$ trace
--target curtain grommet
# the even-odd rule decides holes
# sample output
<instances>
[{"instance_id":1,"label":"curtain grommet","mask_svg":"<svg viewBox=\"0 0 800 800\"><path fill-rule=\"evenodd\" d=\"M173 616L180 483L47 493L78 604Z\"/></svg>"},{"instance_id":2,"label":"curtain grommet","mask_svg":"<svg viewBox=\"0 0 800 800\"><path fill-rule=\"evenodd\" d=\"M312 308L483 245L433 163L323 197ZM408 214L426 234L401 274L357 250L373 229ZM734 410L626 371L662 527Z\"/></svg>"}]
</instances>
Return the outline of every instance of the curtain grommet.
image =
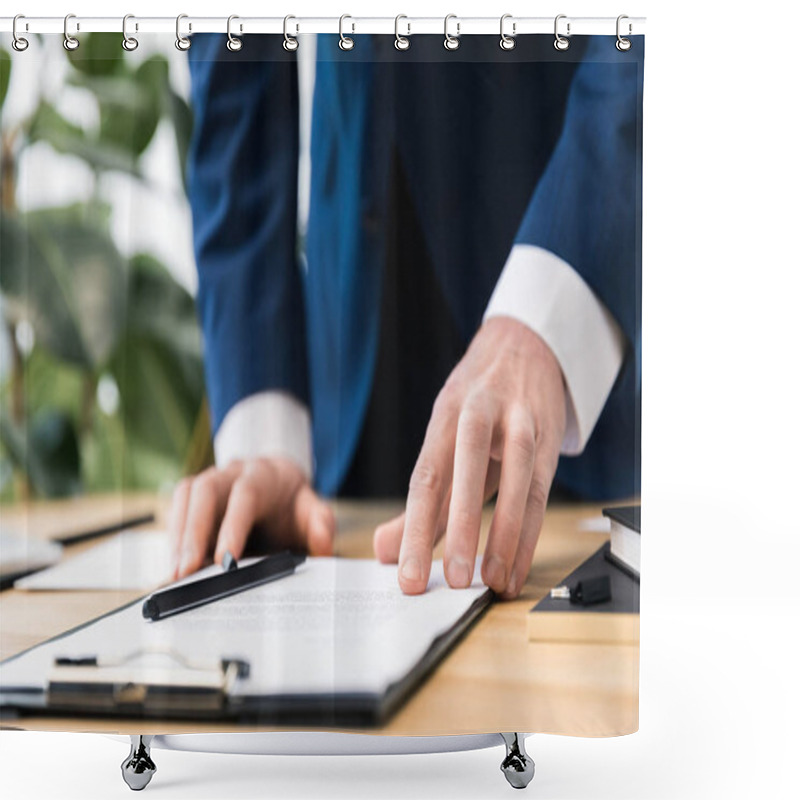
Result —
<instances>
[{"instance_id":1,"label":"curtain grommet","mask_svg":"<svg viewBox=\"0 0 800 800\"><path fill-rule=\"evenodd\" d=\"M411 34L410 23L406 22L407 28L406 36L401 36L399 32L399 23L401 19L408 19L406 15L402 14L395 17L395 38L394 47L399 51L405 51L409 49L410 45L410 36Z\"/></svg>"},{"instance_id":2,"label":"curtain grommet","mask_svg":"<svg viewBox=\"0 0 800 800\"><path fill-rule=\"evenodd\" d=\"M565 37L559 33L559 21L562 19L567 19L567 15L563 14L560 14L555 17L554 26L554 48L560 52L564 52L568 50L570 46L570 42L569 37L571 33L571 23L567 21L567 33Z\"/></svg>"},{"instance_id":3,"label":"curtain grommet","mask_svg":"<svg viewBox=\"0 0 800 800\"><path fill-rule=\"evenodd\" d=\"M299 31L299 26L295 23L295 36L291 36L288 32L288 24L290 20L296 20L296 17L292 15L288 15L284 18L283 31L284 40L282 46L288 52L294 52L298 50L299 44L298 40L295 37Z\"/></svg>"},{"instance_id":4,"label":"curtain grommet","mask_svg":"<svg viewBox=\"0 0 800 800\"><path fill-rule=\"evenodd\" d=\"M347 18L352 20L352 16L348 14L344 14L340 17L339 24L339 40L338 45L341 50L345 51L349 51L353 49L355 45L353 38L344 35L343 28L344 22ZM351 22L351 33L355 33L355 24Z\"/></svg>"},{"instance_id":5,"label":"curtain grommet","mask_svg":"<svg viewBox=\"0 0 800 800\"><path fill-rule=\"evenodd\" d=\"M241 38L235 37L232 33L232 21L240 18L236 15L229 15L227 22L227 35L228 39L226 43L227 49L231 52L237 52L241 50L243 45ZM240 24L240 34L242 29Z\"/></svg>"},{"instance_id":6,"label":"curtain grommet","mask_svg":"<svg viewBox=\"0 0 800 800\"><path fill-rule=\"evenodd\" d=\"M516 45L516 25L511 14L503 14L500 20L500 38L499 45L502 50L507 51L513 50ZM511 35L506 34L504 28L506 19L512 19L512 31Z\"/></svg>"},{"instance_id":7,"label":"curtain grommet","mask_svg":"<svg viewBox=\"0 0 800 800\"><path fill-rule=\"evenodd\" d=\"M127 28L128 20L136 18L133 14L127 14L123 17L122 28L123 39L122 42L122 46L126 51L131 52L137 49L139 45L138 40L134 37L128 35ZM134 23L134 30L138 32L138 23Z\"/></svg>"},{"instance_id":8,"label":"curtain grommet","mask_svg":"<svg viewBox=\"0 0 800 800\"><path fill-rule=\"evenodd\" d=\"M632 46L631 39L621 36L621 21L630 18L626 15L621 15L617 18L616 25L616 35L617 39L615 43L616 49L621 52L626 52L630 50ZM628 25L628 35L632 34L632 26L630 22Z\"/></svg>"},{"instance_id":9,"label":"curtain grommet","mask_svg":"<svg viewBox=\"0 0 800 800\"><path fill-rule=\"evenodd\" d=\"M444 24L444 37L443 46L450 51L456 51L460 46L460 22L456 14L449 14L445 17ZM456 19L456 35L450 35L448 28L450 19Z\"/></svg>"},{"instance_id":10,"label":"curtain grommet","mask_svg":"<svg viewBox=\"0 0 800 800\"><path fill-rule=\"evenodd\" d=\"M19 19L25 19L25 15L19 14L14 16L13 20L12 33L13 37L12 44L13 49L18 52L23 52L29 48L29 40L19 35L17 29Z\"/></svg>"},{"instance_id":11,"label":"curtain grommet","mask_svg":"<svg viewBox=\"0 0 800 800\"><path fill-rule=\"evenodd\" d=\"M176 37L175 46L179 51L186 52L191 46L191 40L187 37L182 35L180 28L181 19L188 19L188 14L179 14L176 19ZM191 23L189 23L189 31L191 34Z\"/></svg>"},{"instance_id":12,"label":"curtain grommet","mask_svg":"<svg viewBox=\"0 0 800 800\"><path fill-rule=\"evenodd\" d=\"M69 20L77 18L75 14L70 13L65 16L64 21L64 33L63 46L66 51L71 52L77 49L80 44L79 40L70 34L68 28ZM76 31L80 26L76 24Z\"/></svg>"}]
</instances>

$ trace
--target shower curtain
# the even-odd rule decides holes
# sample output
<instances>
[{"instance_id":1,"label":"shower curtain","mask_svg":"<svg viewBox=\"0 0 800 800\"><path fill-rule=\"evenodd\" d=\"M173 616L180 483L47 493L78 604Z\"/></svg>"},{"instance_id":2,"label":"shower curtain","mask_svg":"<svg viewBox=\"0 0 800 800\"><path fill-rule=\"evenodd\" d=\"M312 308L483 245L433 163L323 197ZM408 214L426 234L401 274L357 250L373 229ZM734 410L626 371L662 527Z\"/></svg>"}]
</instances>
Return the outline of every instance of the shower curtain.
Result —
<instances>
[{"instance_id":1,"label":"shower curtain","mask_svg":"<svg viewBox=\"0 0 800 800\"><path fill-rule=\"evenodd\" d=\"M324 685L337 688L308 713L282 715L266 702L237 717L208 713L149 715L127 710L147 730L213 730L215 717L246 730L326 726L413 735L535 731L597 736L630 733L638 727L638 646L630 641L543 641L530 632L532 608L606 541L601 507L637 503L640 487L641 313L641 215L643 36L627 48L615 35L458 36L454 23L444 35L365 35L344 28L339 36L246 35L229 23L229 34L160 35L83 34L78 48L62 47L58 37L33 37L27 50L0 49L2 404L0 487L8 529L31 540L42 536L36 514L59 498L115 497L122 519L137 515L142 495L155 510L155 584L124 584L140 542L133 527L104 588L131 590L124 602L139 603L143 591L220 572L221 565L288 549L307 558L297 569L328 563L328 646L318 654L306 621L325 601L288 593L293 611L266 635L258 612L238 595L235 626L246 612L258 654L270 659L276 682L298 669L287 640L300 637ZM391 628L406 603L424 603L434 589L456 603L444 635L425 626L447 603L410 617L424 642L401 676L375 689L370 682L371 657L351 664L349 649L363 640L392 650ZM118 658L155 647L121 625L104 628ZM43 619L35 591L15 588L5 618ZM390 701L376 714L348 713L365 688ZM6 645L0 690L8 690L21 646ZM355 556L389 579L366 577L335 562ZM157 646L174 657L181 641L161 635ZM225 629L215 629L200 650L211 656ZM123 604L109 599L79 624Z\"/></svg>"}]
</instances>

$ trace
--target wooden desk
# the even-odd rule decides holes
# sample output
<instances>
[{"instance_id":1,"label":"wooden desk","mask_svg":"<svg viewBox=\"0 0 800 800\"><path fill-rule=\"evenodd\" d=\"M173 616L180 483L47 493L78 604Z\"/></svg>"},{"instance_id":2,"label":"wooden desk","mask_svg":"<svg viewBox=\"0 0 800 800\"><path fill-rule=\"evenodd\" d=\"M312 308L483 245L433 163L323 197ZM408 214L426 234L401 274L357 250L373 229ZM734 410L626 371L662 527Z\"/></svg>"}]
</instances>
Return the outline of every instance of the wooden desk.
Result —
<instances>
[{"instance_id":1,"label":"wooden desk","mask_svg":"<svg viewBox=\"0 0 800 800\"><path fill-rule=\"evenodd\" d=\"M604 535L581 529L580 520L598 516L600 506L581 505L549 508L528 581L517 601L495 603L396 715L384 727L357 730L362 733L394 735L437 735L511 731L537 732L592 737L623 735L638 730L638 645L532 643L527 638L526 613L539 599L601 545ZM29 592L10 590L0 593L0 658L6 658L140 596L142 592ZM141 496L122 498L118 496L0 509L4 522L28 530L31 535L52 533L55 521L63 528L79 528L80 520L107 512L129 515L152 507L163 520L167 501ZM107 732L141 734L263 730L281 730L277 727L255 727L193 722L26 716L2 721L3 729ZM398 504L359 504L340 502L335 505L338 526L336 552L343 557L370 557L373 526L400 510ZM70 557L95 543L87 542L67 548L64 557ZM489 514L485 516L481 546L485 543ZM441 558L441 543L435 554Z\"/></svg>"}]
</instances>

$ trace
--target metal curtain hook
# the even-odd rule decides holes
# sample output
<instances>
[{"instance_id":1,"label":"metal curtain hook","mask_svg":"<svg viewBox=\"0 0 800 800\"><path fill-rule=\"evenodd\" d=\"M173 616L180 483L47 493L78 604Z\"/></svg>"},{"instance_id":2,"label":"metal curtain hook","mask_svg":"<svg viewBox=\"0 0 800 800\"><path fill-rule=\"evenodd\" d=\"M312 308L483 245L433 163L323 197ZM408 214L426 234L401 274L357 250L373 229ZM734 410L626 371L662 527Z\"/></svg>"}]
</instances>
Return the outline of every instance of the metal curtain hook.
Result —
<instances>
[{"instance_id":1,"label":"metal curtain hook","mask_svg":"<svg viewBox=\"0 0 800 800\"><path fill-rule=\"evenodd\" d=\"M77 18L75 14L70 13L65 16L64 21L64 35L63 46L66 51L75 51L79 46L79 40L70 35L68 28L69 20Z\"/></svg>"},{"instance_id":2,"label":"metal curtain hook","mask_svg":"<svg viewBox=\"0 0 800 800\"><path fill-rule=\"evenodd\" d=\"M176 19L176 37L175 46L180 51L187 51L191 46L191 40L181 34L180 25L182 19L188 19L188 14L179 14ZM189 30L191 33L191 23L189 23Z\"/></svg>"},{"instance_id":3,"label":"metal curtain hook","mask_svg":"<svg viewBox=\"0 0 800 800\"><path fill-rule=\"evenodd\" d=\"M13 37L12 46L15 51L21 52L26 50L29 46L29 42L26 38L19 36L17 31L18 21L21 19L25 19L25 15L19 14L13 17L12 31ZM26 31L27 29L27 22L26 24Z\"/></svg>"},{"instance_id":4,"label":"metal curtain hook","mask_svg":"<svg viewBox=\"0 0 800 800\"><path fill-rule=\"evenodd\" d=\"M626 38L621 35L621 21L630 18L626 15L621 15L617 18L616 27L616 32L617 40L615 44L618 51L625 52L631 49L632 43L630 39ZM632 34L632 24L628 23L628 34Z\"/></svg>"},{"instance_id":5,"label":"metal curtain hook","mask_svg":"<svg viewBox=\"0 0 800 800\"><path fill-rule=\"evenodd\" d=\"M347 51L352 50L355 43L352 38L344 35L343 30L344 19L353 19L349 14L345 14L340 17L339 24L339 33L340 37L339 44L340 49ZM351 33L355 33L355 24L351 22Z\"/></svg>"},{"instance_id":6,"label":"metal curtain hook","mask_svg":"<svg viewBox=\"0 0 800 800\"><path fill-rule=\"evenodd\" d=\"M135 19L134 15L128 14L123 17L122 28L123 37L122 44L123 49L129 52L136 50L138 47L139 43L137 39L128 35L127 32L127 23L129 19ZM135 23L135 30L138 31L138 23Z\"/></svg>"},{"instance_id":7,"label":"metal curtain hook","mask_svg":"<svg viewBox=\"0 0 800 800\"><path fill-rule=\"evenodd\" d=\"M453 51L458 49L460 45L460 41L458 37L460 36L460 22L455 14L449 14L445 17L444 24L444 47L448 50ZM452 36L448 30L448 24L451 19L456 19L456 35Z\"/></svg>"},{"instance_id":8,"label":"metal curtain hook","mask_svg":"<svg viewBox=\"0 0 800 800\"><path fill-rule=\"evenodd\" d=\"M284 18L283 31L284 37L283 48L289 52L293 52L297 50L299 46L299 43L297 39L289 35L288 30L288 24L290 20L296 20L296 16L288 15ZM299 27L296 22L295 27L295 33L299 32Z\"/></svg>"},{"instance_id":9,"label":"metal curtain hook","mask_svg":"<svg viewBox=\"0 0 800 800\"><path fill-rule=\"evenodd\" d=\"M569 49L570 45L569 39L571 24L567 22L567 36L565 37L559 34L559 20L568 18L565 14L560 14L555 17L554 26L554 33L555 37L554 44L555 49L563 52Z\"/></svg>"},{"instance_id":10,"label":"metal curtain hook","mask_svg":"<svg viewBox=\"0 0 800 800\"><path fill-rule=\"evenodd\" d=\"M401 36L399 32L399 23L401 19L408 19L406 15L402 14L395 17L395 40L394 45L397 50L404 51L410 47L410 41L408 37L411 35L410 23L407 22L407 31L406 36Z\"/></svg>"},{"instance_id":11,"label":"metal curtain hook","mask_svg":"<svg viewBox=\"0 0 800 800\"><path fill-rule=\"evenodd\" d=\"M505 21L508 19L513 19L512 14L504 14L500 20L500 40L499 44L502 49L507 51L514 49L516 42L514 37L516 36L516 23L512 21L512 32L511 36L506 35L504 29Z\"/></svg>"},{"instance_id":12,"label":"metal curtain hook","mask_svg":"<svg viewBox=\"0 0 800 800\"><path fill-rule=\"evenodd\" d=\"M228 39L226 46L229 51L234 52L241 50L242 46L242 40L232 35L232 21L240 18L236 15L232 15L228 17L227 26L227 35ZM240 33L243 27L240 24Z\"/></svg>"}]
</instances>

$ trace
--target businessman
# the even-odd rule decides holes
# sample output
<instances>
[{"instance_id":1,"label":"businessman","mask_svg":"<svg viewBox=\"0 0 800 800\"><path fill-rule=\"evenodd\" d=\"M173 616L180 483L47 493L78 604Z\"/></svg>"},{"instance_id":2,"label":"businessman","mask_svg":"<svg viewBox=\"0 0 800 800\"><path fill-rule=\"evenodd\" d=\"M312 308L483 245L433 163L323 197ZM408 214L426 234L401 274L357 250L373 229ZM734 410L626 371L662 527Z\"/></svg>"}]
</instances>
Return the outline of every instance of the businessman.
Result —
<instances>
[{"instance_id":1,"label":"businessman","mask_svg":"<svg viewBox=\"0 0 800 800\"><path fill-rule=\"evenodd\" d=\"M483 503L497 495L480 577L502 597L516 597L527 578L551 487L570 497L605 499L639 493L640 326L641 52L618 53L610 36L576 40L566 57L546 37L522 38L513 53L500 52L494 37L471 37L453 54L432 37L419 37L405 54L394 51L391 37L359 37L354 51L342 53L335 37L319 37L311 140L312 178L304 267L297 259L298 94L296 60L271 37L250 37L241 53L228 53L220 36L195 36L190 53L195 128L189 163L190 191L216 466L178 485L171 514L176 578L199 568L207 556L240 555L252 530L264 532L271 545L303 547L313 554L331 554L335 519L323 497L407 495L405 513L375 530L374 553L383 562L397 562L400 587L409 594L426 590L434 544L443 536L445 573L451 587L465 587L473 579Z\"/></svg>"}]
</instances>

